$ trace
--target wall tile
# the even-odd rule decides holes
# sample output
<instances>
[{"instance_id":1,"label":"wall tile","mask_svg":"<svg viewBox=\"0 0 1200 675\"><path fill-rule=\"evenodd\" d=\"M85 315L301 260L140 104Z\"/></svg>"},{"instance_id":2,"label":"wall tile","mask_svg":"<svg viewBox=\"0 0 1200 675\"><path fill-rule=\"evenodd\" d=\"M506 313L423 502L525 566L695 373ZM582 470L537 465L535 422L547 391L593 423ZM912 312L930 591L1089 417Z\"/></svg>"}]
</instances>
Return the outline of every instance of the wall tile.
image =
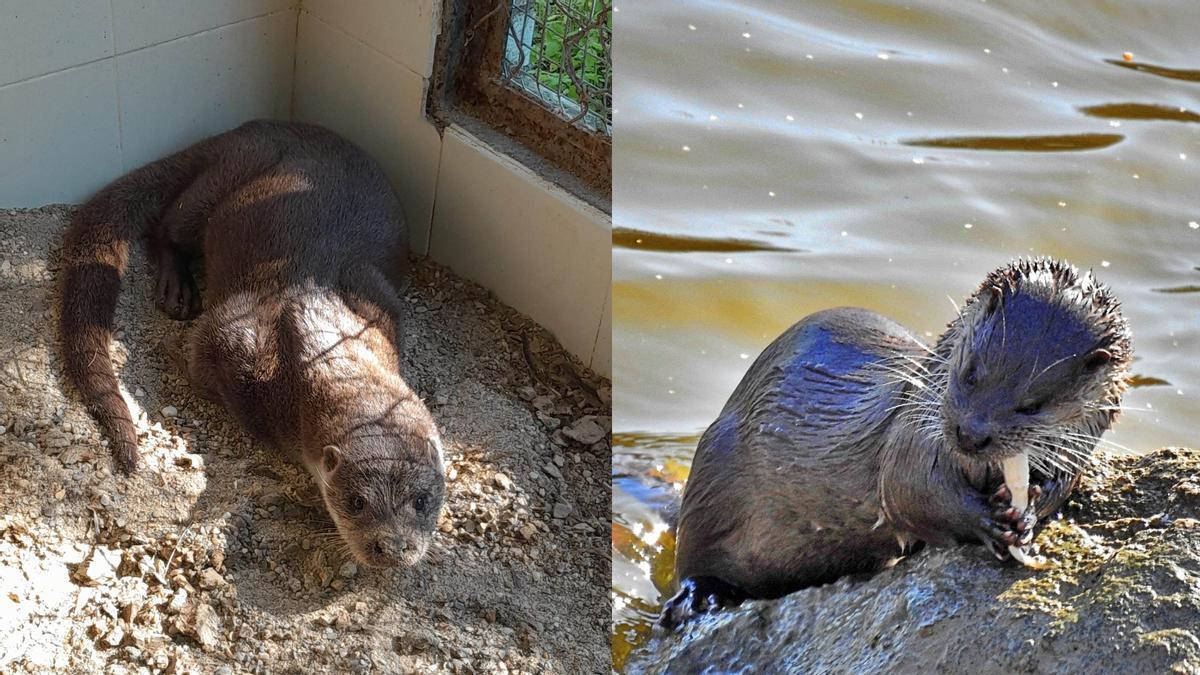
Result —
<instances>
[{"instance_id":1,"label":"wall tile","mask_svg":"<svg viewBox=\"0 0 1200 675\"><path fill-rule=\"evenodd\" d=\"M110 59L36 79L0 88L0 194L0 207L29 207L61 202L79 202L120 174L119 134L117 123L114 62Z\"/></svg>"},{"instance_id":2,"label":"wall tile","mask_svg":"<svg viewBox=\"0 0 1200 675\"><path fill-rule=\"evenodd\" d=\"M122 53L278 11L297 8L300 0L112 0L116 51Z\"/></svg>"},{"instance_id":3,"label":"wall tile","mask_svg":"<svg viewBox=\"0 0 1200 675\"><path fill-rule=\"evenodd\" d=\"M453 126L446 131L439 176L430 255L493 291L501 300L532 317L555 334L564 347L588 363L592 357L611 284L611 229L608 218L505 156L499 155L463 130Z\"/></svg>"},{"instance_id":4,"label":"wall tile","mask_svg":"<svg viewBox=\"0 0 1200 675\"><path fill-rule=\"evenodd\" d=\"M289 119L296 19L295 12L282 12L191 36L117 57L124 163L128 170L180 149L200 139L255 118Z\"/></svg>"},{"instance_id":5,"label":"wall tile","mask_svg":"<svg viewBox=\"0 0 1200 675\"><path fill-rule=\"evenodd\" d=\"M591 369L611 379L612 375L612 329L611 324L612 312L611 287L606 299L597 336L596 344L591 361Z\"/></svg>"},{"instance_id":6,"label":"wall tile","mask_svg":"<svg viewBox=\"0 0 1200 675\"><path fill-rule=\"evenodd\" d=\"M436 0L356 0L352 2L341 0L302 0L302 9L336 26L402 64L425 79L431 75L433 47L435 43L435 24L440 21L440 3Z\"/></svg>"},{"instance_id":7,"label":"wall tile","mask_svg":"<svg viewBox=\"0 0 1200 675\"><path fill-rule=\"evenodd\" d=\"M109 0L4 0L0 5L0 86L96 60L113 54Z\"/></svg>"},{"instance_id":8,"label":"wall tile","mask_svg":"<svg viewBox=\"0 0 1200 675\"><path fill-rule=\"evenodd\" d=\"M306 12L301 13L296 71L294 119L324 125L344 135L365 149L380 162L396 187L406 214L414 252L426 253L441 142L436 130L423 115L424 81L413 73Z\"/></svg>"}]
</instances>

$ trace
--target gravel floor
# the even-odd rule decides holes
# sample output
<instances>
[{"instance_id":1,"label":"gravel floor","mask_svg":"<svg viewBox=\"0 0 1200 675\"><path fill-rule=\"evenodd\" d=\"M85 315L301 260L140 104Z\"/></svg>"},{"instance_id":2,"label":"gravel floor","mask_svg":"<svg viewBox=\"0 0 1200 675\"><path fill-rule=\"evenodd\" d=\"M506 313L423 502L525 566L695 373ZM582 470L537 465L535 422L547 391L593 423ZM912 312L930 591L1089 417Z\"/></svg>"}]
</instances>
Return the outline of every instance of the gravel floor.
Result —
<instances>
[{"instance_id":1,"label":"gravel floor","mask_svg":"<svg viewBox=\"0 0 1200 675\"><path fill-rule=\"evenodd\" d=\"M302 468L250 439L223 409L193 396L171 355L184 328L152 310L148 267L138 251L121 296L113 355L139 425L142 463L132 480L115 477L95 426L69 390L64 393L56 339L56 249L73 207L53 206L29 210L0 210L0 478L0 672L523 672L608 672L610 384L567 356L547 332L471 283L426 260L416 262L405 298L410 309L405 375L428 403L447 443L448 499L429 556L408 572L360 569L342 553L311 480Z\"/></svg>"}]
</instances>

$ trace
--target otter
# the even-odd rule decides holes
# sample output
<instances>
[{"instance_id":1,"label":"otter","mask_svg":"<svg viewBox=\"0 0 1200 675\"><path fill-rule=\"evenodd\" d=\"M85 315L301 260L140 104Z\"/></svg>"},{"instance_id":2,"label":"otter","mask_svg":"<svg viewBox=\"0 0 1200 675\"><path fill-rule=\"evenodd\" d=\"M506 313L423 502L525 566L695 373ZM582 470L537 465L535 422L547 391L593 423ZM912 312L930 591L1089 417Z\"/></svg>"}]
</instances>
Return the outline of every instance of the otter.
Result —
<instances>
[{"instance_id":1,"label":"otter","mask_svg":"<svg viewBox=\"0 0 1200 675\"><path fill-rule=\"evenodd\" d=\"M659 623L671 629L694 616L757 598L774 598L851 574L874 572L927 544L984 543L1001 560L1028 550L1038 521L1057 511L1074 489L1095 445L1117 416L1131 358L1130 330L1110 289L1063 261L1030 257L991 272L931 349L894 321L864 309L840 308L813 313L791 327L761 352L698 444L678 515L675 570L680 592L665 603ZM1025 453L1032 474L1024 510L1013 507L1014 494L1005 483L1000 465Z\"/></svg>"},{"instance_id":2,"label":"otter","mask_svg":"<svg viewBox=\"0 0 1200 675\"><path fill-rule=\"evenodd\" d=\"M60 330L66 373L107 438L117 471L129 476L137 465L137 434L109 355L113 316L131 242L144 237L156 277L153 300L173 320L192 321L182 357L191 385L200 396L219 402L256 438L297 458L312 475L336 528L357 561L373 567L412 566L425 554L442 505L445 489L442 446L437 426L423 402L402 377L403 313L397 289L404 281L409 239L399 202L381 168L364 151L329 130L305 124L255 120L135 170L103 188L79 209L63 238ZM202 299L191 266L196 260L202 269L206 288Z\"/></svg>"}]
</instances>

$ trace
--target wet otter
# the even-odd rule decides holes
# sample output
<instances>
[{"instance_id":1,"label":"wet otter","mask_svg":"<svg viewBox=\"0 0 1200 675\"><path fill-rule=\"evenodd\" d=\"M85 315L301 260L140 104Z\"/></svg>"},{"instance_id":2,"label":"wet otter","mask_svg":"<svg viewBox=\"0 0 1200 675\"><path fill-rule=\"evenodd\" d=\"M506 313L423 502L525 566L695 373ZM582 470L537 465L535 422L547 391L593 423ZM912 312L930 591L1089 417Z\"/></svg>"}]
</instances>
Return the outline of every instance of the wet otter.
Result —
<instances>
[{"instance_id":1,"label":"wet otter","mask_svg":"<svg viewBox=\"0 0 1200 675\"><path fill-rule=\"evenodd\" d=\"M296 454L316 480L333 521L357 560L371 566L413 565L425 552L444 498L443 459L438 431L429 411L400 375L403 314L397 292L407 260L407 232L396 196L378 165L357 147L329 131L312 125L258 121L206 140L132 172L104 188L82 206L65 235L62 252L64 275L60 324L66 372L108 438L117 469L129 475L137 463L137 435L108 353L112 320L131 241L146 235L157 278L153 296L159 309L178 321L199 317L189 332L185 359L190 381L199 394L222 403L256 438ZM206 290L203 306L189 264L202 259Z\"/></svg>"},{"instance_id":2,"label":"wet otter","mask_svg":"<svg viewBox=\"0 0 1200 675\"><path fill-rule=\"evenodd\" d=\"M718 417L701 438L683 495L678 524L676 576L682 590L665 605L660 622L670 628L694 615L756 598L773 598L852 573L875 571L923 543L982 542L1002 559L1030 544L1036 520L1057 511L1076 485L1083 465L1118 411L1131 356L1130 335L1117 302L1106 287L1064 262L1040 258L1017 261L990 274L931 350L895 322L863 309L841 308L819 312L801 320L768 346L747 372ZM1018 512L1000 473L999 463L1027 452L1033 475L1027 510Z\"/></svg>"}]
</instances>

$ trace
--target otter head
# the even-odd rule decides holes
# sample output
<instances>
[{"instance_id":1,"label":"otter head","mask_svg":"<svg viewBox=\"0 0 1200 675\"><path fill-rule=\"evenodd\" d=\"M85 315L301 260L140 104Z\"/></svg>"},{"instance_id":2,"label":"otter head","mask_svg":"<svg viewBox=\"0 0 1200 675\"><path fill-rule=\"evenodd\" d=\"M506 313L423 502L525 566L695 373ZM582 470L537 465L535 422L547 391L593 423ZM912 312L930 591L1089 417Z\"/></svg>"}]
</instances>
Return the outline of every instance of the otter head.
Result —
<instances>
[{"instance_id":1,"label":"otter head","mask_svg":"<svg viewBox=\"0 0 1200 675\"><path fill-rule=\"evenodd\" d=\"M364 565L375 567L411 566L417 563L427 550L443 504L445 489L442 445L435 431L432 436L385 435L361 436L345 440L341 445L326 445L322 450L319 469L319 481L327 510L353 556Z\"/></svg>"},{"instance_id":2,"label":"otter head","mask_svg":"<svg viewBox=\"0 0 1200 675\"><path fill-rule=\"evenodd\" d=\"M935 352L942 358L947 378L940 409L943 434L949 446L966 458L993 462L1029 450L1031 458L1046 457L1043 466L1078 466L1080 446L1089 451L1096 444L1086 440L1108 428L1117 411L1131 355L1129 330L1110 292L1089 273L1082 273L1067 263L1046 258L1019 260L990 274L937 345Z\"/></svg>"}]
</instances>

